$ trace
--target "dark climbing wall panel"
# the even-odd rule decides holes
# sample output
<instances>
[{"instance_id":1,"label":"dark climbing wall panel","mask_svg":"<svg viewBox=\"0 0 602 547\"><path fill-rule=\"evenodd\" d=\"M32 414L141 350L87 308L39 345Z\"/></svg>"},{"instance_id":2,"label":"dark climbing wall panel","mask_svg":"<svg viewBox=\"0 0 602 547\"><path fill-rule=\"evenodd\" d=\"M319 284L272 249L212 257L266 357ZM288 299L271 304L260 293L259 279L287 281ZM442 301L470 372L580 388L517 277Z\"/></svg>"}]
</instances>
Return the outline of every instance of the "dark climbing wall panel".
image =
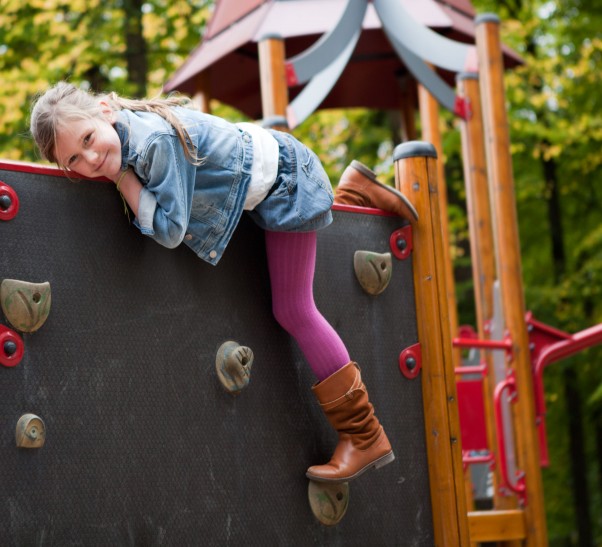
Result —
<instances>
[{"instance_id":1,"label":"dark climbing wall panel","mask_svg":"<svg viewBox=\"0 0 602 547\"><path fill-rule=\"evenodd\" d=\"M396 545L429 546L433 539L420 379L408 380L398 370L398 355L417 340L411 262L394 260L392 282L384 293L376 297L363 293L353 274L353 251L389 252L389 235L401 225L397 218L336 211L333 225L320 233L315 288L317 305L342 336L354 360L358 361L378 414L397 453L395 462L351 483L350 506L344 519L336 527L324 527L311 513L307 499L306 467L328 460L336 441L309 390L314 380L297 347L272 319L262 232L245 216L218 267L206 265L185 247L167 251L129 225L116 192L110 183L68 181L62 177L3 169L0 178L20 195L20 210L15 220L0 223L0 277L51 283L52 305L48 322L36 333L23 335L25 355L18 367L0 367L0 500L0 541L1 545L169 546L200 545ZM216 350L228 338L252 347L256 357L250 385L237 399L224 392L214 375ZM21 414L37 413L47 423L46 445L40 449L20 449L15 447L15 426Z\"/></svg>"}]
</instances>

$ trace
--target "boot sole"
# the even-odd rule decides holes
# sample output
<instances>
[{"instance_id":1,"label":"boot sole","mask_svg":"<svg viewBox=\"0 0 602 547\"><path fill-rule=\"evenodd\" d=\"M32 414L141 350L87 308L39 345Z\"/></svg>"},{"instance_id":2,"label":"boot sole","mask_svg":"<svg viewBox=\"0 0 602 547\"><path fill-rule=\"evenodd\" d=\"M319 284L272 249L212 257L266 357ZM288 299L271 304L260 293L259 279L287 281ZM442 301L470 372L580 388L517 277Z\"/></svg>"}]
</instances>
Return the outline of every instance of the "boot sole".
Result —
<instances>
[{"instance_id":1,"label":"boot sole","mask_svg":"<svg viewBox=\"0 0 602 547\"><path fill-rule=\"evenodd\" d=\"M395 456L392 451L365 466L354 474L346 477L330 478L326 478L315 476L309 473L306 473L306 477L315 482L332 483L332 484L346 482L357 478L370 469L378 469L390 463L395 460Z\"/></svg>"}]
</instances>

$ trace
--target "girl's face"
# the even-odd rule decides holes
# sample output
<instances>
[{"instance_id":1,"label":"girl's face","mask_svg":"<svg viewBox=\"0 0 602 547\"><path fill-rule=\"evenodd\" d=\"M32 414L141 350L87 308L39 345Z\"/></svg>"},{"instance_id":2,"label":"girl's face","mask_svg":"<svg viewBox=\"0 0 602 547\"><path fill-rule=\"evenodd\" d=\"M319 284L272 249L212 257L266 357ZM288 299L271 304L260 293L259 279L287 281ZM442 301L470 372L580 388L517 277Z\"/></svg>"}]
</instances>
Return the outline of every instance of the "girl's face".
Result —
<instances>
[{"instance_id":1,"label":"girl's face","mask_svg":"<svg viewBox=\"0 0 602 547\"><path fill-rule=\"evenodd\" d=\"M121 149L121 143L113 124L113 111L107 106L102 104L102 117L72 121L68 124L57 129L57 135L55 147L55 156L59 165L66 169L74 171L85 177L95 178L103 176L115 181L120 171L122 162Z\"/></svg>"}]
</instances>

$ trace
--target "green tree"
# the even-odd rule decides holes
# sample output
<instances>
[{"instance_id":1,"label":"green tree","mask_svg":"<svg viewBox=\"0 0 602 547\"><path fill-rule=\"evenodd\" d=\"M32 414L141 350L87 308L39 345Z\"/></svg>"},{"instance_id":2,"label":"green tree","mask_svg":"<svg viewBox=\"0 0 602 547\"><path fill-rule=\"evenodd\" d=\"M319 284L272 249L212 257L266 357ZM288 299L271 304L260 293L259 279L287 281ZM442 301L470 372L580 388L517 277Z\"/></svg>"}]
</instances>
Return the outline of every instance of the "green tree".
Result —
<instances>
[{"instance_id":1,"label":"green tree","mask_svg":"<svg viewBox=\"0 0 602 547\"><path fill-rule=\"evenodd\" d=\"M28 136L28 118L31 99L49 85L60 80L66 80L99 91L112 90L129 95L140 96L158 94L167 77L174 72L188 54L199 42L212 2L208 0L150 0L146 2L139 0L27 0L4 0L0 6L0 72L3 84L0 90L0 154L3 158L33 160L37 158L34 146Z\"/></svg>"},{"instance_id":2,"label":"green tree","mask_svg":"<svg viewBox=\"0 0 602 547\"><path fill-rule=\"evenodd\" d=\"M600 140L602 136L599 92L601 78L598 68L602 53L600 26L602 19L593 2L520 0L496 2L474 1L483 10L495 9L503 20L504 41L519 51L525 60L524 65L508 74L506 84L509 106L527 305L545 322L572 332L600 322L600 286L594 282L601 276L600 248L601 189L597 181L601 174ZM600 366L594 363L599 352L592 351L561 364L553 365L546 374L548 417L552 466L544 475L551 538L566 533L566 527L574 519L580 545L593 545L594 535L600 536L600 521L592 521L591 515L600 514L600 488L589 487L600 483L599 471L591 462L602 460L600 412L593 403L587 404L601 379ZM556 464L564 461L572 472L566 477ZM572 497L573 513L566 501Z\"/></svg>"}]
</instances>

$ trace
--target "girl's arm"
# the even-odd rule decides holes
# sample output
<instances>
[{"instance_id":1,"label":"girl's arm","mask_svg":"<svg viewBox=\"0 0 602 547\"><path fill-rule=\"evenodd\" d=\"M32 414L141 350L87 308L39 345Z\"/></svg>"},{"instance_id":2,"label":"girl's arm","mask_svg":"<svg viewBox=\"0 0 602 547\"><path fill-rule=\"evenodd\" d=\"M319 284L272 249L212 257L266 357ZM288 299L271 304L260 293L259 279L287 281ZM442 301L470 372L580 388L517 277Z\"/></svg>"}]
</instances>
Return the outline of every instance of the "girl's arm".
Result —
<instances>
[{"instance_id":1,"label":"girl's arm","mask_svg":"<svg viewBox=\"0 0 602 547\"><path fill-rule=\"evenodd\" d=\"M175 135L160 133L146 144L144 151L145 160L141 162L141 178L145 181L138 198L138 209L134 223L142 232L167 248L173 248L179 245L185 236L189 218L195 181L196 167L186 159L183 148Z\"/></svg>"},{"instance_id":2,"label":"girl's arm","mask_svg":"<svg viewBox=\"0 0 602 547\"><path fill-rule=\"evenodd\" d=\"M139 204L142 185L137 176L131 168L128 168L126 172L121 174L120 175L116 182L117 188L132 210L136 218L138 215Z\"/></svg>"},{"instance_id":3,"label":"girl's arm","mask_svg":"<svg viewBox=\"0 0 602 547\"><path fill-rule=\"evenodd\" d=\"M185 158L183 149L175 135L160 133L145 146L145 158L139 158L138 162L144 171L141 175L144 185L140 180L136 172L129 166L126 171L120 171L114 181L118 190L135 215L133 223L144 234L166 247L173 248L181 243L185 235L190 213L191 194L194 188L194 183L196 167Z\"/></svg>"}]
</instances>

